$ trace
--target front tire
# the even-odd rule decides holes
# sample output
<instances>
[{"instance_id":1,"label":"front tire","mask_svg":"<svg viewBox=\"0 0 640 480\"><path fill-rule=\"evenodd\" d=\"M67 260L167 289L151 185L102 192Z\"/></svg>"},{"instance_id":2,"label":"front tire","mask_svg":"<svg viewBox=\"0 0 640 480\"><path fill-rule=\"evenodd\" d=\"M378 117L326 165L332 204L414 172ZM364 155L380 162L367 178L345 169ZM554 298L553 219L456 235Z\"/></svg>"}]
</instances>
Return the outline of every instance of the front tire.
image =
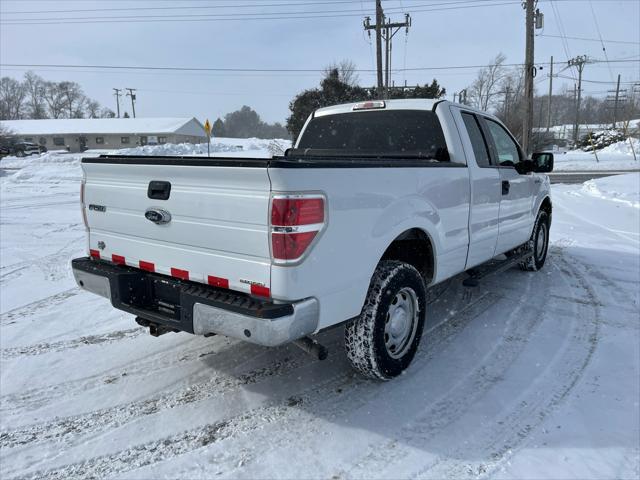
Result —
<instances>
[{"instance_id":1,"label":"front tire","mask_svg":"<svg viewBox=\"0 0 640 480\"><path fill-rule=\"evenodd\" d=\"M539 271L544 265L548 251L550 223L548 213L541 209L537 217L530 242L533 244L533 255L519 265L521 269L527 271Z\"/></svg>"},{"instance_id":2,"label":"front tire","mask_svg":"<svg viewBox=\"0 0 640 480\"><path fill-rule=\"evenodd\" d=\"M422 275L411 265L397 261L383 261L378 266L371 281L364 306L360 315L345 327L345 343L347 355L354 369L366 377L383 380L388 380L400 374L408 367L416 353L421 338L425 320L426 302L426 288Z\"/></svg>"}]
</instances>

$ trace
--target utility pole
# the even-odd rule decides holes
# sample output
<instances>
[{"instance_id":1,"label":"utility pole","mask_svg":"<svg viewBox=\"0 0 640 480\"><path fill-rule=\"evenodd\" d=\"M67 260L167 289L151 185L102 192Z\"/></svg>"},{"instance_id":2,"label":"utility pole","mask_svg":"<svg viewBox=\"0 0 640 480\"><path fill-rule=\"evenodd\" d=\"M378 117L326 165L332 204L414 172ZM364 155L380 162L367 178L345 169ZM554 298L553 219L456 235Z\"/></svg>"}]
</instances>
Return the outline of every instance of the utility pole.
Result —
<instances>
[{"instance_id":1,"label":"utility pole","mask_svg":"<svg viewBox=\"0 0 640 480\"><path fill-rule=\"evenodd\" d=\"M117 118L120 118L120 112L119 99L122 94L120 93L121 91L121 89L113 88L115 97L116 97L117 109Z\"/></svg>"},{"instance_id":2,"label":"utility pole","mask_svg":"<svg viewBox=\"0 0 640 480\"><path fill-rule=\"evenodd\" d=\"M131 88L127 88L125 89L129 91L126 95L131 97L131 101L133 118L136 118L135 107L136 94L135 93L136 89Z\"/></svg>"},{"instance_id":3,"label":"utility pole","mask_svg":"<svg viewBox=\"0 0 640 480\"><path fill-rule=\"evenodd\" d=\"M525 72L524 98L525 102L525 112L523 122L523 149L527 157L530 153L530 145L533 117L533 93L534 65L534 31L535 25L534 4L534 0L525 0L524 5L526 13L526 25Z\"/></svg>"},{"instance_id":4,"label":"utility pole","mask_svg":"<svg viewBox=\"0 0 640 480\"><path fill-rule=\"evenodd\" d=\"M405 21L393 23L385 18L381 4L381 0L376 0L376 25L370 25L370 17L366 17L364 23L364 30L376 30L376 45L378 92L379 97L388 98L390 89L391 75L391 61L392 39L401 28L406 28L407 34L411 23L411 18L409 14L405 14ZM383 81L382 58L382 39L385 39L385 66L384 79Z\"/></svg>"},{"instance_id":5,"label":"utility pole","mask_svg":"<svg viewBox=\"0 0 640 480\"><path fill-rule=\"evenodd\" d=\"M615 96L614 107L613 121L612 128L616 129L616 124L618 108L620 89L620 84L621 76L619 73L617 79L617 84Z\"/></svg>"},{"instance_id":6,"label":"utility pole","mask_svg":"<svg viewBox=\"0 0 640 480\"><path fill-rule=\"evenodd\" d=\"M588 63L588 59L586 55L581 55L569 60L568 63L569 66L575 66L578 70L578 80L577 89L576 108L575 119L573 135L573 140L575 146L578 141L578 132L580 117L581 91L582 74L584 69L585 64Z\"/></svg>"},{"instance_id":7,"label":"utility pole","mask_svg":"<svg viewBox=\"0 0 640 480\"><path fill-rule=\"evenodd\" d=\"M550 128L551 120L551 110L552 98L553 76L553 56L551 56L550 66L549 83L548 101L547 116L546 132L549 132Z\"/></svg>"},{"instance_id":8,"label":"utility pole","mask_svg":"<svg viewBox=\"0 0 640 480\"><path fill-rule=\"evenodd\" d=\"M379 98L383 98L383 80L382 57L382 24L384 20L384 16L381 3L381 0L376 0L376 20L375 25L370 25L370 17L366 17L364 23L364 28L370 36L370 30L375 30L376 34L376 56L377 78L377 93Z\"/></svg>"}]
</instances>

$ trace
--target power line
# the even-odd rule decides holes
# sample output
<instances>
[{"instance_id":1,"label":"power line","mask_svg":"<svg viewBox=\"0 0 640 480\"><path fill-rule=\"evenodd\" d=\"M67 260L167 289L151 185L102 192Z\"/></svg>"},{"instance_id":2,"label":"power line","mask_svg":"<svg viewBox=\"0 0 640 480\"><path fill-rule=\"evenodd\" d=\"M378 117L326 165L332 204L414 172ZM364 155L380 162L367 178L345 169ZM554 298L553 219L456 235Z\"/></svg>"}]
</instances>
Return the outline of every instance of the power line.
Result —
<instances>
[{"instance_id":1,"label":"power line","mask_svg":"<svg viewBox=\"0 0 640 480\"><path fill-rule=\"evenodd\" d=\"M328 1L313 1L282 3L258 4L204 5L168 6L121 7L111 8L76 9L70 10L55 10L5 11L2 14L34 14L57 13L86 13L116 11L136 11L159 10L197 10L210 9L241 8L263 8L301 6L330 5L350 4L360 2L363 0L330 0ZM443 3L433 3L433 5L442 5L460 3L454 0L450 0ZM400 1L400 7L387 7L387 9L404 9L400 0L390 0L393 1ZM413 7L423 6L425 5L410 5ZM432 2L437 2L437 0L426 0ZM478 1L491 1L489 0L475 0Z\"/></svg>"},{"instance_id":2,"label":"power line","mask_svg":"<svg viewBox=\"0 0 640 480\"><path fill-rule=\"evenodd\" d=\"M593 5L592 0L589 0L589 4L592 15L600 41L601 47L606 60L608 60L608 57L605 45L604 44L599 26ZM613 81L614 75L613 77L613 72L609 64L607 64L609 68L610 77Z\"/></svg>"},{"instance_id":3,"label":"power line","mask_svg":"<svg viewBox=\"0 0 640 480\"><path fill-rule=\"evenodd\" d=\"M75 17L43 19L24 19L24 18L4 20L0 22L1 25L44 25L77 24L128 23L161 23L194 22L243 21L263 20L312 19L354 17L360 17L362 13L351 13L359 10L341 10L326 15L327 11L277 12L264 12L217 14L193 14L157 16L144 15L101 17ZM490 7L520 4L519 0L513 0L489 3L494 0L486 0L487 3L480 3L476 0L457 0L459 1L436 4L429 4L419 5L429 8L420 8L411 11L416 13ZM436 5L450 5L436 8L432 8Z\"/></svg>"},{"instance_id":4,"label":"power line","mask_svg":"<svg viewBox=\"0 0 640 480\"><path fill-rule=\"evenodd\" d=\"M135 70L158 71L178 71L252 73L322 73L326 70L322 68L294 69L288 68L236 68L202 67L165 66L91 65L69 64L0 63L1 67L49 68L66 69L89 69L112 70ZM477 64L475 65L462 65L440 66L397 68L392 70L394 73L416 71L474 69L485 68L493 65ZM620 58L622 59L602 60L590 60L590 63L598 64L615 63L628 63L640 61L640 58ZM523 67L524 63L510 63L501 65L505 67ZM369 73L376 72L376 69L357 69L356 67L355 72ZM537 62L536 65L541 66L551 64L548 62Z\"/></svg>"},{"instance_id":5,"label":"power line","mask_svg":"<svg viewBox=\"0 0 640 480\"><path fill-rule=\"evenodd\" d=\"M600 43L603 41L607 43L625 44L634 45L640 45L640 42L632 41L611 40L607 39L599 39L582 37L566 36L546 34L540 34L536 36L543 37L556 38L563 39L567 39L583 41L596 42Z\"/></svg>"}]
</instances>

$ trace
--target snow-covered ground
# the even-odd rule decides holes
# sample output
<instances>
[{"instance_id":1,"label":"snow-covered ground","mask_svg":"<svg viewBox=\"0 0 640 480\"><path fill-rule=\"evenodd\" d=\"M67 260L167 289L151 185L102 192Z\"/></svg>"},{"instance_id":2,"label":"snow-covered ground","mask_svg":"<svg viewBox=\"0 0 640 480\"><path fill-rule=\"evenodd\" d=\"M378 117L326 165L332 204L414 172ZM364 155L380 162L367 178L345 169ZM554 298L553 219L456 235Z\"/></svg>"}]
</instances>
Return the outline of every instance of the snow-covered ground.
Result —
<instances>
[{"instance_id":1,"label":"snow-covered ground","mask_svg":"<svg viewBox=\"0 0 640 480\"><path fill-rule=\"evenodd\" d=\"M581 150L572 150L565 153L556 153L554 156L554 171L619 171L640 170L640 139L632 139L632 141L617 142L602 149L597 151L595 156L593 152L585 152Z\"/></svg>"},{"instance_id":2,"label":"snow-covered ground","mask_svg":"<svg viewBox=\"0 0 640 480\"><path fill-rule=\"evenodd\" d=\"M78 290L69 271L69 259L84 254L84 235L78 203L79 175L78 155L45 155L38 159L8 160L0 182L0 478L139 478L603 478L638 479L640 467L640 173L599 179L582 185L554 185L553 238L547 265L540 273L526 273L514 268L467 290L458 277L433 290L423 342L412 367L403 376L385 384L364 380L350 370L341 343L341 328L320 335L332 354L322 363L291 346L269 349L219 337L206 338L171 333L155 339L134 323L132 316L113 309L106 300ZM268 154L265 146L244 155Z\"/></svg>"}]
</instances>

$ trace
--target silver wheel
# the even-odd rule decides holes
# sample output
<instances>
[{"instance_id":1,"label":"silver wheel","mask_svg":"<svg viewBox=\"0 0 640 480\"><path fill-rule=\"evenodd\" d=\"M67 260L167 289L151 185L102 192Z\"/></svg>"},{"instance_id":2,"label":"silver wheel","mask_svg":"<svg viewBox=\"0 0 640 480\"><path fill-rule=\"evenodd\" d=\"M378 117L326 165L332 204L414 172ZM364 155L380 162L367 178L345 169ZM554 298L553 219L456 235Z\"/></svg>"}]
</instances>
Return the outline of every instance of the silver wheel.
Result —
<instances>
[{"instance_id":1,"label":"silver wheel","mask_svg":"<svg viewBox=\"0 0 640 480\"><path fill-rule=\"evenodd\" d=\"M417 296L413 289L405 287L400 290L396 295L389 306L385 321L384 336L384 341L386 349L390 357L395 358L401 358L411 346L414 338L418 323L418 307Z\"/></svg>"},{"instance_id":2,"label":"silver wheel","mask_svg":"<svg viewBox=\"0 0 640 480\"><path fill-rule=\"evenodd\" d=\"M537 260L539 260L544 256L546 246L547 228L546 224L542 223L539 229L537 234L536 245L535 255Z\"/></svg>"}]
</instances>

